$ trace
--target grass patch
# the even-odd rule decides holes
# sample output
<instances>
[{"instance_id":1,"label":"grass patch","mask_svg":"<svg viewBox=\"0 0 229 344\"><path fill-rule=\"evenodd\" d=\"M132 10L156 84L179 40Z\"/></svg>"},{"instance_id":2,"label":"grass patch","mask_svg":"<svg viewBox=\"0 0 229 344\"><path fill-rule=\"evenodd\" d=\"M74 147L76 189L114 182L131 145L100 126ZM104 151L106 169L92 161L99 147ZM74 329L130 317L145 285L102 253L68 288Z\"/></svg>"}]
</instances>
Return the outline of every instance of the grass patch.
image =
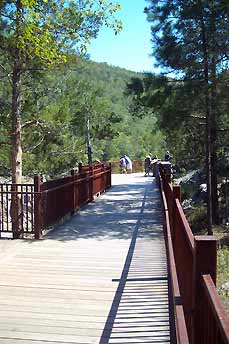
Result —
<instances>
[{"instance_id":1,"label":"grass patch","mask_svg":"<svg viewBox=\"0 0 229 344\"><path fill-rule=\"evenodd\" d=\"M229 314L229 290L227 291L222 288L222 285L226 283L226 282L229 283L229 247L219 247L218 251L217 252L217 286L219 294L228 314Z\"/></svg>"},{"instance_id":2,"label":"grass patch","mask_svg":"<svg viewBox=\"0 0 229 344\"><path fill-rule=\"evenodd\" d=\"M229 283L229 233L226 227L220 226L218 226L213 228L214 235L215 235L218 240L217 261L217 286L219 294L226 308L227 313L229 314L229 290L227 291L222 288L222 284Z\"/></svg>"}]
</instances>

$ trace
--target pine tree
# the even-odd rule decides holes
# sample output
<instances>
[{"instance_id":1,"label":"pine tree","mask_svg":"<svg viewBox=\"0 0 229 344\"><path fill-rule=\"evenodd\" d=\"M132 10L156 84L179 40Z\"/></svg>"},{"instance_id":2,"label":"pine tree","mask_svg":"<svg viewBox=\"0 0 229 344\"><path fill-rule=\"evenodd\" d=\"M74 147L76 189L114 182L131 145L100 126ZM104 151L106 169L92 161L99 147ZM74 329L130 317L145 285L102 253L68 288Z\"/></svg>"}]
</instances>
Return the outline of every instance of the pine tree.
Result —
<instances>
[{"instance_id":1,"label":"pine tree","mask_svg":"<svg viewBox=\"0 0 229 344\"><path fill-rule=\"evenodd\" d=\"M199 83L200 92L204 93L205 101L205 109L206 137L205 141L206 149L206 163L208 195L208 232L212 235L212 221L217 222L218 212L217 185L217 120L220 115L217 108L217 91L220 78L228 63L228 46L229 34L227 26L228 24L228 1L221 0L169 1L163 1L151 0L149 6L144 10L147 14L148 20L152 22L152 33L154 45L155 56L159 64L168 72L176 73L177 78Z\"/></svg>"}]
</instances>

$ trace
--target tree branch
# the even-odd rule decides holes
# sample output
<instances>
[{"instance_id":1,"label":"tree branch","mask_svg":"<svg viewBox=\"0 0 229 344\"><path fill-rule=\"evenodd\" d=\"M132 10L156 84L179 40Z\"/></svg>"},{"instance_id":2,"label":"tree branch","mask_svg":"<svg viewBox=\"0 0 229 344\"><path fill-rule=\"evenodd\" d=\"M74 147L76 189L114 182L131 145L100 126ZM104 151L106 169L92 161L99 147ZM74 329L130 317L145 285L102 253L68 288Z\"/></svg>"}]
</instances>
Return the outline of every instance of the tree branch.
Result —
<instances>
[{"instance_id":1,"label":"tree branch","mask_svg":"<svg viewBox=\"0 0 229 344\"><path fill-rule=\"evenodd\" d=\"M45 136L43 136L39 142L33 146L28 149L26 148L24 149L26 153L30 153L34 150L39 146L41 145L45 138Z\"/></svg>"},{"instance_id":2,"label":"tree branch","mask_svg":"<svg viewBox=\"0 0 229 344\"><path fill-rule=\"evenodd\" d=\"M229 131L229 128L222 128L220 129L216 129L216 131L221 132L225 132Z\"/></svg>"},{"instance_id":3,"label":"tree branch","mask_svg":"<svg viewBox=\"0 0 229 344\"><path fill-rule=\"evenodd\" d=\"M11 75L10 74L4 66L0 63L0 68L7 74L3 77L7 77L11 85L12 85Z\"/></svg>"},{"instance_id":4,"label":"tree branch","mask_svg":"<svg viewBox=\"0 0 229 344\"><path fill-rule=\"evenodd\" d=\"M44 123L38 120L34 119L35 120L28 121L23 124L22 125L22 129L24 129L32 127L41 127L39 128L44 129Z\"/></svg>"},{"instance_id":5,"label":"tree branch","mask_svg":"<svg viewBox=\"0 0 229 344\"><path fill-rule=\"evenodd\" d=\"M190 115L190 117L197 119L201 119L202 121L202 119L206 120L206 117L204 116L194 115Z\"/></svg>"}]
</instances>

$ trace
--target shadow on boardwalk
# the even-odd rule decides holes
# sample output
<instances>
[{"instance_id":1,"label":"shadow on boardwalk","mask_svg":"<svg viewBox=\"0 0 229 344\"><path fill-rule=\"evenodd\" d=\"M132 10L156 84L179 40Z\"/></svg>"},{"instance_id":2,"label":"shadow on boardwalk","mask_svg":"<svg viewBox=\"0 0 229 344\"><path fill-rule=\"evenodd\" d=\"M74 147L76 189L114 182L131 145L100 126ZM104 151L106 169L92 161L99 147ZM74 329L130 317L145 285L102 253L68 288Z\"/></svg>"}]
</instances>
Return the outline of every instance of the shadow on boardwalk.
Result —
<instances>
[{"instance_id":1,"label":"shadow on boardwalk","mask_svg":"<svg viewBox=\"0 0 229 344\"><path fill-rule=\"evenodd\" d=\"M126 258L120 278L111 280L118 285L100 339L99 344L113 344L124 343L128 344L147 343L170 343L167 272L165 249L164 245L161 202L158 190L152 178L135 180L133 175L128 181L127 176L122 176L123 184L115 185L106 193L82 210L66 224L59 227L48 235L47 238L63 241L92 238L100 240L109 239L129 239L130 243Z\"/></svg>"},{"instance_id":2,"label":"shadow on boardwalk","mask_svg":"<svg viewBox=\"0 0 229 344\"><path fill-rule=\"evenodd\" d=\"M124 343L128 344L143 343L170 343L170 333L168 307L168 296L167 273L162 228L161 210L158 198L155 193L155 184L154 186L154 193L151 188L146 187L141 206L138 213L138 219L134 229L131 241L121 276L117 282L119 282L103 332L99 344L109 344ZM149 239L156 239L157 245L153 244ZM152 208L154 208L154 218L152 215Z\"/></svg>"},{"instance_id":3,"label":"shadow on boardwalk","mask_svg":"<svg viewBox=\"0 0 229 344\"><path fill-rule=\"evenodd\" d=\"M111 239L130 239L136 226L138 226L140 219L145 231L139 235L146 235L152 238L157 237L157 232L156 225L161 218L161 206L157 191L153 188L151 180L147 181L143 176L142 182L139 182L139 175L136 184L133 175L128 185L128 176L125 175L123 180L125 184L114 185L103 195L82 209L68 221L63 224L65 225L60 225L46 236L47 239L51 239L63 241L67 240L75 240L83 238L93 238L102 239L105 237ZM156 217L152 215L152 206L157 213ZM154 231L152 231L152 224L154 227Z\"/></svg>"}]
</instances>

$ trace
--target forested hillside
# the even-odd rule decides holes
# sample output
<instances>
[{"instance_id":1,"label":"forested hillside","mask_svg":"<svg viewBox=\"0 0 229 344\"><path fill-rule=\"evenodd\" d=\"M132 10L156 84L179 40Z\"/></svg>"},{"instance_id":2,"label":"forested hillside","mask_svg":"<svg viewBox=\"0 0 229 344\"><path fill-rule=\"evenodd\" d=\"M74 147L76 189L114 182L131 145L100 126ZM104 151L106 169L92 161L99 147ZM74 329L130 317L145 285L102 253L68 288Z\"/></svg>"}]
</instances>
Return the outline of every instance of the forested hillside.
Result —
<instances>
[{"instance_id":1,"label":"forested hillside","mask_svg":"<svg viewBox=\"0 0 229 344\"><path fill-rule=\"evenodd\" d=\"M142 109L136 108L133 101L133 96L127 93L127 86L134 77L142 79L143 75L119 68L110 66L105 63L100 64L87 60L71 57L71 61L65 67L55 68L50 70L34 68L26 73L23 79L22 100L22 109L23 175L42 173L53 176L64 172L75 166L80 161L87 164L87 119L90 118L90 134L93 160L118 160L121 154L126 153L133 159L143 159L148 152L162 155L165 149L163 137L158 128L156 118L150 109L142 113ZM11 124L9 118L11 99L11 86L6 76L0 80L0 84L1 148L0 154L1 174L10 173L10 138ZM2 61L7 71L7 61Z\"/></svg>"}]
</instances>

